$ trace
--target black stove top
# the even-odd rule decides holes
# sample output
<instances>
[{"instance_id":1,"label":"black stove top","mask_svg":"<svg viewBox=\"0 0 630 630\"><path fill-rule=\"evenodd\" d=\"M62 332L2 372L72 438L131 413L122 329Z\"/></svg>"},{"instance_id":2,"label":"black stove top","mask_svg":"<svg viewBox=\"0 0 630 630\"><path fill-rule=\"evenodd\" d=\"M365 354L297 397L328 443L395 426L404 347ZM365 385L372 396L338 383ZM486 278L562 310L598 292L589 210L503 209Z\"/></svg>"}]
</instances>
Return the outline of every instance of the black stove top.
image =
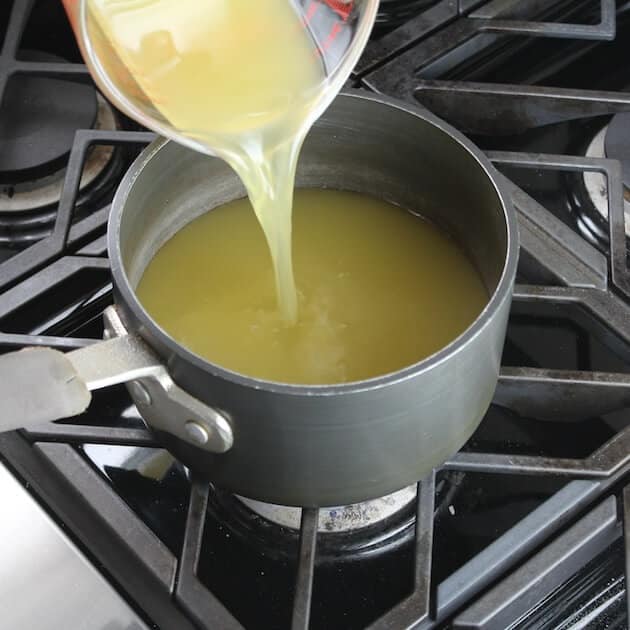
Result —
<instances>
[{"instance_id":1,"label":"black stove top","mask_svg":"<svg viewBox=\"0 0 630 630\"><path fill-rule=\"evenodd\" d=\"M153 440L122 386L97 392L87 414L34 431L0 435L0 457L149 625L165 629L249 627L253 628L628 628L626 573L630 568L630 277L628 264L630 129L630 2L607 0L383 0L375 34L353 76L354 87L395 96L426 107L470 136L495 163L518 211L522 250L499 386L491 409L465 448L419 484L376 502L330 510L296 510L247 502L196 479ZM129 121L98 95L81 61L58 1L15 0L1 5L0 115L0 351L34 345L73 349L102 338L101 311L111 303L111 282L104 237L109 206L119 180L134 157L154 136Z\"/></svg>"}]
</instances>

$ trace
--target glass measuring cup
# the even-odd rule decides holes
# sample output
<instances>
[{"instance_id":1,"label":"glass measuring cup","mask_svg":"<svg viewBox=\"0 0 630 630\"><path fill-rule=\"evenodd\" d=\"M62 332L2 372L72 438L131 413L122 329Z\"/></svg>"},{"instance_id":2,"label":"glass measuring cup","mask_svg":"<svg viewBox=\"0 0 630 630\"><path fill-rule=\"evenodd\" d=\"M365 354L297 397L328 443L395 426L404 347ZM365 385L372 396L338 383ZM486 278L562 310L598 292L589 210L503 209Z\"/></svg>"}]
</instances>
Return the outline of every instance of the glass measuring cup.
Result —
<instances>
[{"instance_id":1,"label":"glass measuring cup","mask_svg":"<svg viewBox=\"0 0 630 630\"><path fill-rule=\"evenodd\" d=\"M177 58L179 46L186 46L186 28L191 29L191 34L228 0L197 0L183 5L177 0L62 0L72 24L85 60L99 88L119 109L143 125L190 148L227 158L224 136L217 142L213 142L211 129L205 129L203 139L196 130L174 123L154 93L147 89L130 58L121 55L102 26L102 11L100 21L96 16L99 10L110 7L116 10L128 10L130 15L143 15L130 28L137 28L138 45L142 45L151 36L149 43L156 51L156 58L162 59L165 66ZM323 112L347 80L367 41L376 17L379 0L285 0L296 14L296 24L310 40L319 57L323 70L321 83L313 88L315 92L301 100L309 102L309 117L311 124ZM146 20L163 11L165 17L169 11L170 26L160 31L149 32ZM254 0L258 3L268 2L271 12L279 0ZM269 32L269 36L282 39L283 31L275 33ZM202 72L195 80L201 82L205 80ZM256 56L256 49L252 47L251 54ZM221 131L225 136L225 124Z\"/></svg>"}]
</instances>

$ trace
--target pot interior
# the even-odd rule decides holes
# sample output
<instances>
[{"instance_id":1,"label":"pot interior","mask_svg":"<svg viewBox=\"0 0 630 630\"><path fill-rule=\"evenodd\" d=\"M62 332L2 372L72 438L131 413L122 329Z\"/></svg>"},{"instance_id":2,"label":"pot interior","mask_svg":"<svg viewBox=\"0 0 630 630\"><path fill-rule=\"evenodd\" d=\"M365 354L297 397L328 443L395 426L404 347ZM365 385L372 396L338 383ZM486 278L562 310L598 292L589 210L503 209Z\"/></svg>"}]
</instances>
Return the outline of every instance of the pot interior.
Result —
<instances>
[{"instance_id":1,"label":"pot interior","mask_svg":"<svg viewBox=\"0 0 630 630\"><path fill-rule=\"evenodd\" d=\"M497 288L506 260L508 241L505 213L495 187L484 168L460 142L436 124L413 112L374 100L347 95L338 97L309 133L302 149L296 179L296 187L329 188L365 193L385 200L422 215L450 232L465 249L481 275L490 296ZM141 169L120 192L124 206L118 228L123 267L132 288L137 287L145 268L158 249L182 227L207 211L235 199L244 197L246 193L236 174L222 160L202 155L172 142L158 142L140 157Z\"/></svg>"}]
</instances>

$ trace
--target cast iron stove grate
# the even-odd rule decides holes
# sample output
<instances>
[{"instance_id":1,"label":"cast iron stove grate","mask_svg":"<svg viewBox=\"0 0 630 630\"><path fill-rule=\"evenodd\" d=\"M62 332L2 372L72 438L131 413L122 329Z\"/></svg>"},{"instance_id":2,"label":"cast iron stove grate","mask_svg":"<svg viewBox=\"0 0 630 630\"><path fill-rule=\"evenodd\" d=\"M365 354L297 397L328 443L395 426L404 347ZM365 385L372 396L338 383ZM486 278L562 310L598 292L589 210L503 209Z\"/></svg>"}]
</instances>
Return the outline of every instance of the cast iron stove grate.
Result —
<instances>
[{"instance_id":1,"label":"cast iron stove grate","mask_svg":"<svg viewBox=\"0 0 630 630\"><path fill-rule=\"evenodd\" d=\"M366 615L320 610L317 575L328 539L318 529L318 510L304 509L291 567L294 572L288 608L267 618L235 607L234 600L247 601L248 592L237 593L228 604L209 589L203 573L214 556L205 539L217 490L194 478L181 492L181 515L165 531L120 491L112 473L98 469L88 457L90 446L152 449L159 447L135 415L123 390L96 398L90 415L35 431L0 435L0 455L149 623L161 628L308 627L359 627L359 622L374 628L433 627L473 628L546 627L555 599L571 600L571 595L603 579L612 594L605 604L609 628L627 626L625 586L618 564L629 570L630 510L630 373L630 297L620 164L613 160L495 148L488 155L497 166L540 171L599 171L607 180L609 208L609 248L601 251L511 178L504 177L519 213L522 247L520 272L500 382L492 409L467 447L419 483L410 533L409 587L383 610L370 610ZM501 47L532 45L530 38L574 38L590 42L615 38L616 11L625 12L612 1L572 3L584 9L582 23L563 20L567 2L440 1L369 46L355 76L366 87L423 103L476 138L505 123L510 134L561 121L628 110L630 99L624 92L573 90L546 86L469 83L460 79L475 75L475 68L457 77L458 68L474 56ZM112 299L103 234L107 207L73 224L72 215L86 151L90 145L144 145L154 137L149 133L126 131L103 132L81 129L75 134L53 233L0 265L0 347L4 352L28 345L48 345L66 350L90 343L101 335L100 312ZM467 476L476 483L484 477L500 481L509 493L515 479L551 484L530 509L446 571L444 544L440 530L456 500L443 511L437 489L446 475ZM15 1L0 56L0 94L14 72L87 80L84 65L16 61L16 52L34 2ZM550 362L522 340L522 330L531 323L539 336L575 340L575 361L555 356ZM536 428L534 440L497 439L494 429L514 417L518 430ZM558 432L558 419L579 429L559 443L547 437ZM591 607L577 598L571 618L593 620ZM461 486L459 507L469 501L469 492ZM363 594L367 610L372 592Z\"/></svg>"}]
</instances>

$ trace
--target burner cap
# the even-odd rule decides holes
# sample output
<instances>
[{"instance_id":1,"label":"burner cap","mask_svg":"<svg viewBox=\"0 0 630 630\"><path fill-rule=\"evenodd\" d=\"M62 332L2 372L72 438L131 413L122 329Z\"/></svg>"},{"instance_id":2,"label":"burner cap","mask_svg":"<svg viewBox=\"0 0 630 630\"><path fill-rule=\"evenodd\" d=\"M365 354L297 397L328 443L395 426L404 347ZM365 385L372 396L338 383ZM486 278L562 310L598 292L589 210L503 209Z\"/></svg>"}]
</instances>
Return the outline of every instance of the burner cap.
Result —
<instances>
[{"instance_id":1,"label":"burner cap","mask_svg":"<svg viewBox=\"0 0 630 630\"><path fill-rule=\"evenodd\" d=\"M607 158L619 160L622 164L622 180L626 189L630 189L630 113L622 113L614 116L611 121L608 127L605 138L605 152Z\"/></svg>"},{"instance_id":2,"label":"burner cap","mask_svg":"<svg viewBox=\"0 0 630 630\"><path fill-rule=\"evenodd\" d=\"M97 110L96 91L92 86L69 81L24 74L13 76L7 85L0 111L0 142L2 146L0 153L0 180L4 183L16 183L35 178L40 178L60 168L70 151L76 129L91 128L96 118ZM21 51L20 60L40 62L65 62L65 60L54 55L37 51Z\"/></svg>"},{"instance_id":3,"label":"burner cap","mask_svg":"<svg viewBox=\"0 0 630 630\"><path fill-rule=\"evenodd\" d=\"M357 504L331 508L320 508L318 529L322 532L344 532L361 529L384 521L409 505L416 498L416 488L415 484L384 497ZM242 497L237 497L244 504L259 515L276 524L290 529L299 530L301 519L301 508L289 507L265 503Z\"/></svg>"}]
</instances>

